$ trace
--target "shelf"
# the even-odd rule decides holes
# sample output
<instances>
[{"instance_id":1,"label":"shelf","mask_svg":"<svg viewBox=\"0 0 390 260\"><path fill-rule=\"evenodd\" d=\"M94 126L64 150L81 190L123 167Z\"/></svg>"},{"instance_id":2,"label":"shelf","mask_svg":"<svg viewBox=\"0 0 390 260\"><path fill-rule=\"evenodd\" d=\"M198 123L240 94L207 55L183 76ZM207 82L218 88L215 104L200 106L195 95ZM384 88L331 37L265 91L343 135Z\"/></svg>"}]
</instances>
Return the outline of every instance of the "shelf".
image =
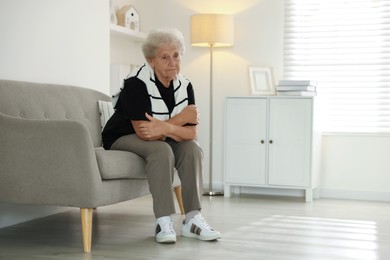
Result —
<instances>
[{"instance_id":1,"label":"shelf","mask_svg":"<svg viewBox=\"0 0 390 260\"><path fill-rule=\"evenodd\" d=\"M141 32L131 30L122 26L119 26L114 24L110 24L110 35L112 36L116 36L126 38L137 42L141 42L146 38L146 34Z\"/></svg>"}]
</instances>

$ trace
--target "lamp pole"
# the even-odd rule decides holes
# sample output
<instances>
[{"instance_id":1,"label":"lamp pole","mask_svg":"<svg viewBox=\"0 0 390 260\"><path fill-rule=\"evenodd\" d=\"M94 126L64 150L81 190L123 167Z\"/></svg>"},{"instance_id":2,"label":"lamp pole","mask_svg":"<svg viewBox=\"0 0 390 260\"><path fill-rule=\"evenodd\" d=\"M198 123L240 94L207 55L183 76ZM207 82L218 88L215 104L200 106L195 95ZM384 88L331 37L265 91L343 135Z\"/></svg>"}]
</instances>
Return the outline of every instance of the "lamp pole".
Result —
<instances>
[{"instance_id":1,"label":"lamp pole","mask_svg":"<svg viewBox=\"0 0 390 260\"><path fill-rule=\"evenodd\" d=\"M223 195L223 191L214 191L213 188L212 168L213 164L213 159L212 161L213 155L213 50L214 44L210 42L209 46L210 52L210 101L209 99L210 104L209 111L210 115L209 116L210 120L209 125L209 136L210 134L209 141L209 187L208 192L204 193L204 195L211 196L218 196Z\"/></svg>"},{"instance_id":2,"label":"lamp pole","mask_svg":"<svg viewBox=\"0 0 390 260\"><path fill-rule=\"evenodd\" d=\"M234 28L233 17L234 16L222 14L197 14L191 16L191 45L201 47L209 47L210 53L210 106L209 110L210 112L209 133L210 137L209 142L209 190L204 195L214 196L219 195L223 195L223 191L213 191L213 180L212 176L213 170L212 168L213 164L213 95L213 51L214 47L225 47L232 46L234 41L233 26Z\"/></svg>"}]
</instances>

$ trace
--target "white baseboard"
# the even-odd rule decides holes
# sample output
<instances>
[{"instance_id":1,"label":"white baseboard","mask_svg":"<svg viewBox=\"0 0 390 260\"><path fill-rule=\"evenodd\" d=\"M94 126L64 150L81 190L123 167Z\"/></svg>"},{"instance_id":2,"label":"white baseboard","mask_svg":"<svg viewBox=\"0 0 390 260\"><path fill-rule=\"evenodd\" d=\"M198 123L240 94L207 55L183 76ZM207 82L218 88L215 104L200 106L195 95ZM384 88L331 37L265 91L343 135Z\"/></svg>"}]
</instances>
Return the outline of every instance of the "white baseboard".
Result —
<instances>
[{"instance_id":1,"label":"white baseboard","mask_svg":"<svg viewBox=\"0 0 390 260\"><path fill-rule=\"evenodd\" d=\"M305 197L305 193L304 189L300 190L296 189L276 188L256 187L247 187L243 186L239 187L235 186L237 187L232 187L231 190L233 194L238 194L240 193L245 194L264 195L285 196L296 197L300 197L304 198ZM224 190L224 185L223 185L219 183L215 183L217 184L213 184L214 191L215 190ZM205 186L205 190L208 190L208 186L206 184Z\"/></svg>"},{"instance_id":2,"label":"white baseboard","mask_svg":"<svg viewBox=\"0 0 390 260\"><path fill-rule=\"evenodd\" d=\"M249 194L279 196L300 197L304 198L305 194L304 190L275 188L267 188L247 187L241 187L241 193ZM235 190L235 186L232 190L233 194L238 193L239 188L238 187L236 192Z\"/></svg>"},{"instance_id":3,"label":"white baseboard","mask_svg":"<svg viewBox=\"0 0 390 260\"><path fill-rule=\"evenodd\" d=\"M344 190L330 189L326 189L320 188L320 198L342 199L361 200L369 201L390 202L390 192L386 192L366 191L358 191Z\"/></svg>"},{"instance_id":4,"label":"white baseboard","mask_svg":"<svg viewBox=\"0 0 390 260\"><path fill-rule=\"evenodd\" d=\"M390 202L390 192L364 191L355 191L347 190L329 189L319 188L318 191L319 198L338 199L360 200L369 201L386 202ZM305 195L304 190L287 189L275 188L267 188L247 187L242 187L240 188L236 187L232 187L232 193L242 193L260 195L270 195L283 196L304 197ZM217 190L223 190L223 184L217 183L213 185Z\"/></svg>"}]
</instances>

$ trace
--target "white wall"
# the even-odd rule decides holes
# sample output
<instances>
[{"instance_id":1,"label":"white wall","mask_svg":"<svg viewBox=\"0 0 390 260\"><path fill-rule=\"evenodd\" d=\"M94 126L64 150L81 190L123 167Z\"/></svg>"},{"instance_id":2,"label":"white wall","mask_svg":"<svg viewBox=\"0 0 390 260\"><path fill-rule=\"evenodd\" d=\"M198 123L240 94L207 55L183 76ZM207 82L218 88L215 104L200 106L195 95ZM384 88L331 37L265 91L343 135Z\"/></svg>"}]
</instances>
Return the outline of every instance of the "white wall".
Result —
<instances>
[{"instance_id":1,"label":"white wall","mask_svg":"<svg viewBox=\"0 0 390 260\"><path fill-rule=\"evenodd\" d=\"M0 78L4 79L73 85L95 89L105 93L109 93L109 11L108 0L99 1L91 0L0 0ZM9 225L65 210L67 208L43 206L20 205L0 203L0 227Z\"/></svg>"},{"instance_id":2,"label":"white wall","mask_svg":"<svg viewBox=\"0 0 390 260\"><path fill-rule=\"evenodd\" d=\"M348 135L336 134L330 135L328 134L323 136L322 159L321 192L320 197L354 199L384 201L390 201L390 135L379 134L373 135L366 135L362 134Z\"/></svg>"},{"instance_id":3,"label":"white wall","mask_svg":"<svg viewBox=\"0 0 390 260\"><path fill-rule=\"evenodd\" d=\"M66 84L92 88L108 94L109 70L109 36L108 31L109 7L108 0L99 1L91 0L6 0L0 0L0 31L1 35L0 48L0 78L5 79L20 80L38 82Z\"/></svg>"}]
</instances>

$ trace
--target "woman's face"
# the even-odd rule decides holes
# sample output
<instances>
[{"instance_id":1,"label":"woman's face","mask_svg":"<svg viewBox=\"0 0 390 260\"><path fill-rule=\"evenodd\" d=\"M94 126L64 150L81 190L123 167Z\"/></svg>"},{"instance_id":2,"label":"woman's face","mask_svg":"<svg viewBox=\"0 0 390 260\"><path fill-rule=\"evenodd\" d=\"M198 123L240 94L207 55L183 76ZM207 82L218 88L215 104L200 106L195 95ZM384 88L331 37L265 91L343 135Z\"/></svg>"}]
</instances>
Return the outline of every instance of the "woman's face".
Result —
<instances>
[{"instance_id":1,"label":"woman's face","mask_svg":"<svg viewBox=\"0 0 390 260\"><path fill-rule=\"evenodd\" d=\"M148 59L149 64L150 64L159 80L164 84L164 86L168 87L171 80L175 79L180 71L181 61L181 57L179 49L176 45L172 44L161 44L157 50L155 57Z\"/></svg>"}]
</instances>

